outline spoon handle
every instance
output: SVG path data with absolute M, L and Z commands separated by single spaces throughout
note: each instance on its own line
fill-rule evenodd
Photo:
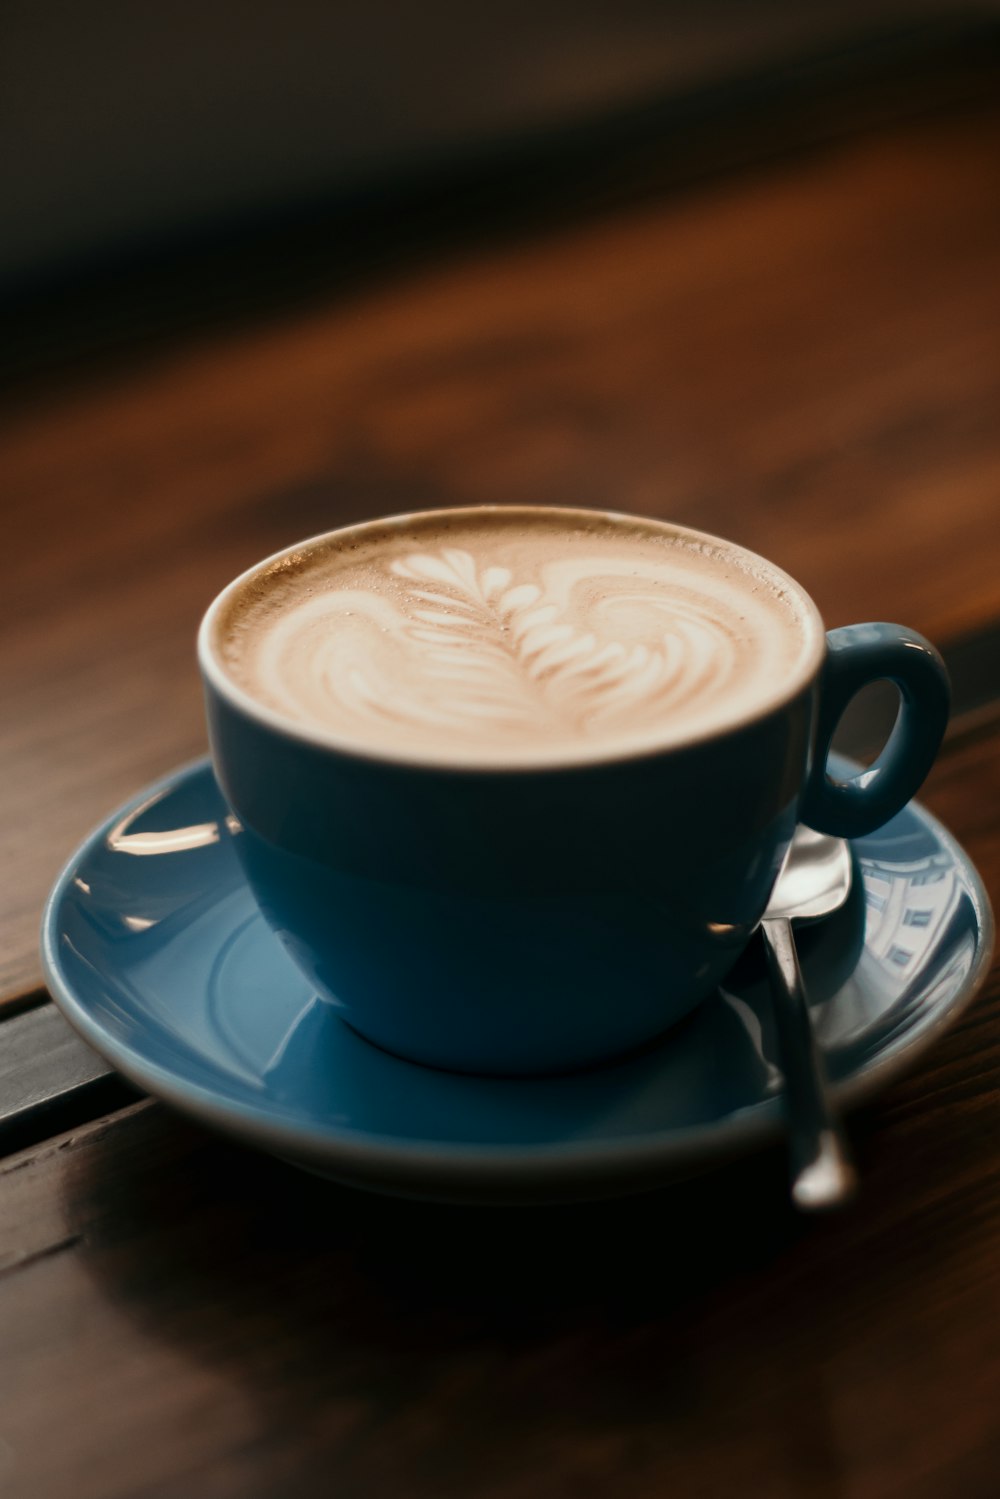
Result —
M 819 1211 L 845 1204 L 856 1192 L 857 1178 L 841 1125 L 828 1099 L 821 1058 L 814 1038 L 790 920 L 782 917 L 764 920 L 761 928 L 770 977 L 780 1062 L 784 1076 L 790 1138 L 792 1196 L 796 1205 L 804 1211 Z

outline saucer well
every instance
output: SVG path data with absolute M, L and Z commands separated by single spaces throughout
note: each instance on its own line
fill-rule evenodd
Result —
M 454 1201 L 579 1200 L 650 1188 L 778 1136 L 784 1125 L 766 981 L 753 944 L 723 989 L 654 1046 L 625 1061 L 568 1077 L 519 1080 L 473 1078 L 426 1068 L 390 1056 L 361 1039 L 317 998 L 258 914 L 233 846 L 239 834 L 205 760 L 174 773 L 114 814 L 72 857 L 53 889 L 43 919 L 42 954 L 48 988 L 71 1024 L 114 1067 L 145 1090 L 211 1126 L 333 1179 L 391 1193 Z M 879 831 L 854 842 L 855 894 L 838 916 L 799 934 L 803 968 L 834 1097 L 842 1109 L 870 1097 L 926 1050 L 971 1000 L 988 970 L 994 933 L 989 905 L 977 873 L 955 840 L 915 802 Z

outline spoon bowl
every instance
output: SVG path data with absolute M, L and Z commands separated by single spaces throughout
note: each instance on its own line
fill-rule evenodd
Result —
M 846 841 L 799 826 L 765 912 L 764 920 L 815 920 L 832 913 L 845 903 L 850 893 L 853 873 L 850 849 Z

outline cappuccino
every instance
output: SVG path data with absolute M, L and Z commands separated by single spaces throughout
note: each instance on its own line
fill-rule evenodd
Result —
M 823 639 L 822 623 L 807 596 L 779 569 L 739 547 L 655 521 L 598 512 L 498 507 L 400 517 L 310 541 L 261 565 L 235 584 L 215 618 L 213 648 L 226 676 L 258 705 L 313 736 L 364 753 L 474 767 L 579 762 L 674 745 L 709 736 L 782 702 L 814 670 Z

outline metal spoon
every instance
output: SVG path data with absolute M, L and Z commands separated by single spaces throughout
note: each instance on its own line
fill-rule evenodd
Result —
M 792 1197 L 799 1209 L 816 1212 L 844 1204 L 856 1191 L 857 1179 L 843 1130 L 828 1098 L 822 1062 L 814 1037 L 792 931 L 792 919 L 815 919 L 831 913 L 845 903 L 851 887 L 852 865 L 846 842 L 799 826 L 760 926 L 770 975 L 780 1064 L 784 1075 L 790 1137 Z

